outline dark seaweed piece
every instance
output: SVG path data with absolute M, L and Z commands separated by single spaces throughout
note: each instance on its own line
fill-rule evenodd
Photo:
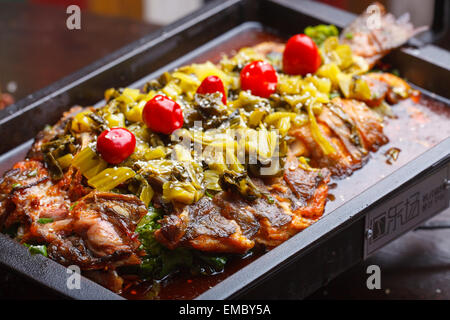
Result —
M 223 122 L 227 120 L 229 116 L 229 112 L 227 108 L 223 103 L 221 94 L 217 92 L 218 93 L 206 94 L 195 94 L 194 101 L 194 109 L 196 110 L 196 114 L 191 115 L 190 118 L 194 120 L 202 120 L 202 127 L 205 129 L 215 128 L 220 126 Z M 189 123 L 186 125 L 190 125 Z

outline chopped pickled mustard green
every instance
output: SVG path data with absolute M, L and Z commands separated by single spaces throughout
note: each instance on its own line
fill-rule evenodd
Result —
M 72 154 L 70 154 L 70 153 L 58 158 L 57 160 L 62 169 L 66 169 L 67 168 L 71 165 L 73 158 L 74 158 Z
M 336 152 L 334 148 L 331 144 L 323 135 L 320 130 L 319 124 L 318 126 L 313 110 L 313 106 L 309 106 L 308 108 L 308 112 L 312 136 L 317 143 L 318 143 L 322 150 L 325 155 L 333 154 Z
M 140 91 L 139 89 L 125 88 L 122 93 L 122 96 L 127 96 L 134 100 L 136 100 L 140 93 Z
M 265 115 L 267 114 L 266 111 L 262 110 L 255 110 L 250 114 L 249 119 L 249 126 L 254 127 L 258 126 L 261 122 Z
M 179 202 L 185 204 L 190 204 L 197 200 L 199 196 L 198 191 L 189 183 L 174 181 L 164 183 L 163 188 L 163 199 L 167 201 L 172 201 Z
M 93 177 L 103 170 L 107 167 L 107 163 L 99 156 L 89 147 L 86 147 L 77 154 L 75 156 L 72 163 L 75 167 L 79 169 L 84 176 L 89 179 Z
M 92 120 L 88 115 L 93 112 L 91 111 L 84 111 L 79 113 L 74 117 L 72 121 L 71 128 L 74 132 L 79 133 L 84 132 L 88 132 L 92 130 L 94 128 L 95 124 L 94 120 Z
M 297 115 L 297 113 L 291 112 L 275 112 L 269 115 L 264 118 L 264 122 L 269 125 L 276 123 L 278 121 L 283 118 L 294 119 Z
M 151 148 L 150 148 L 146 151 L 144 156 L 146 160 L 151 160 L 164 158 L 166 155 L 165 151 L 165 147 L 161 146 L 157 146 L 159 147 Z
M 88 180 L 88 184 L 98 190 L 103 191 L 109 191 L 128 180 L 132 178 L 137 174 L 131 169 L 126 167 L 119 167 L 117 168 L 108 168 L 102 171 Z
M 321 25 L 313 26 L 308 26 L 304 31 L 305 34 L 312 38 L 315 43 L 320 46 L 327 38 L 334 36 L 338 36 L 339 32 L 335 25 L 327 25 L 319 24 Z
M 374 98 L 364 74 L 370 67 L 364 59 L 353 54 L 350 46 L 339 41 L 338 30 L 333 26 L 321 25 L 304 29 L 317 44 L 322 58 L 322 64 L 316 73 L 303 76 L 285 74 L 282 69 L 282 53 L 278 51 L 263 53 L 251 48 L 242 48 L 232 57 L 224 57 L 217 65 L 210 62 L 190 64 L 162 74 L 159 78 L 148 82 L 142 90 L 131 88 L 112 88 L 105 91 L 106 106 L 98 109 L 91 108 L 76 115 L 68 128 L 72 137 L 70 148 L 64 146 L 55 156 L 54 162 L 60 167 L 60 176 L 72 165 L 79 169 L 92 187 L 103 191 L 116 189 L 119 193 L 126 189 L 141 199 L 146 205 L 150 205 L 155 192 L 162 192 L 162 201 L 189 204 L 196 201 L 206 193 L 214 195 L 225 187 L 236 190 L 250 199 L 260 196 L 247 174 L 260 175 L 278 176 L 283 171 L 284 159 L 295 138 L 294 130 L 309 125 L 311 135 L 325 155 L 336 154 L 332 141 L 328 139 L 316 117 L 320 116 L 325 108 L 330 108 L 330 101 L 336 97 L 367 101 Z M 136 136 L 136 147 L 132 155 L 117 168 L 111 168 L 95 151 L 94 140 L 98 133 L 108 127 L 124 127 Z M 157 95 L 165 95 L 176 101 L 181 107 L 184 120 L 183 126 L 170 136 L 151 131 L 143 122 L 142 113 L 148 101 Z M 276 90 L 269 98 L 262 98 L 240 88 L 240 72 L 247 64 L 257 60 L 267 61 L 276 68 L 278 80 Z M 220 93 L 197 94 L 197 89 L 205 78 L 214 75 L 223 81 L 227 103 L 223 104 Z M 300 157 L 300 167 L 313 170 L 306 158 Z M 395 92 L 402 97 L 409 92 Z M 388 109 L 379 107 L 376 111 L 383 112 Z M 84 146 L 82 150 L 75 154 L 80 145 Z M 279 156 L 282 161 L 274 161 Z
M 369 100 L 372 98 L 372 94 L 368 84 L 366 81 L 361 78 L 357 78 L 353 80 L 351 94 L 351 98 L 361 100 Z
M 318 76 L 329 79 L 334 88 L 337 88 L 339 85 L 339 81 L 338 76 L 341 72 L 338 66 L 334 63 L 326 63 L 328 64 L 323 64 L 318 70 L 316 73 Z
M 277 127 L 279 131 L 282 136 L 286 136 L 291 126 L 291 121 L 290 117 L 283 117 L 277 121 L 276 127 Z
M 300 76 L 295 76 L 283 74 L 279 76 L 277 87 L 277 92 L 284 94 L 299 94 L 301 91 L 301 87 L 303 83 L 302 77 Z
M 115 114 L 110 114 L 105 117 L 105 119 L 108 125 L 108 127 L 112 128 L 115 127 L 124 127 L 125 125 L 125 115 L 122 113 L 119 113 Z
M 221 189 L 219 185 L 219 174 L 217 171 L 211 170 L 206 170 L 204 173 L 204 184 L 207 190 L 208 189 L 209 190 L 220 191 Z
M 150 185 L 147 183 L 142 189 L 142 190 L 139 197 L 144 203 L 147 207 L 148 207 L 153 197 L 154 193 L 154 192 Z

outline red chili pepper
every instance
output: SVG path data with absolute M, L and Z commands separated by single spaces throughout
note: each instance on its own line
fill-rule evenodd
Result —
M 316 72 L 321 63 L 321 59 L 319 51 L 313 40 L 305 34 L 298 34 L 291 37 L 286 44 L 283 54 L 283 71 L 288 74 L 293 75 L 304 75 Z
M 242 90 L 248 90 L 254 95 L 266 98 L 275 92 L 278 80 L 276 72 L 272 65 L 266 62 L 262 61 L 255 61 L 246 65 L 242 70 L 240 74 L 241 84 Z
M 205 78 L 200 85 L 197 90 L 197 93 L 202 94 L 209 94 L 217 92 L 220 92 L 222 95 L 222 101 L 225 106 L 227 102 L 227 98 L 225 94 L 225 91 L 223 83 L 219 77 L 212 75 Z
M 129 157 L 134 151 L 136 144 L 136 140 L 134 134 L 124 128 L 114 128 L 103 131 L 100 135 L 97 140 L 97 150 L 105 161 L 112 164 L 116 164 L 120 163 Z
M 163 95 L 156 95 L 154 98 L 147 102 L 143 110 L 142 115 L 143 120 L 147 127 L 154 131 L 166 134 L 170 134 L 177 129 L 181 128 L 184 120 L 182 110 L 180 106 L 174 101 L 167 97 Z

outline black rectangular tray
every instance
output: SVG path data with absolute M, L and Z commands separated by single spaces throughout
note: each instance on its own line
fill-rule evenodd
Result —
M 32 139 L 46 124 L 56 122 L 64 111 L 76 104 L 92 105 L 102 100 L 104 90 L 110 87 L 130 86 L 139 88 L 148 80 L 156 77 L 163 72 L 184 64 L 245 30 L 262 29 L 285 37 L 291 34 L 302 32 L 305 26 L 321 23 L 334 24 L 341 28 L 352 20 L 354 15 L 331 7 L 310 1 L 278 0 L 230 0 L 226 1 L 214 1 L 197 12 L 167 27 L 148 35 L 50 86 L 31 95 L 0 112 L 0 173 L 11 167 L 13 163 L 23 158 L 31 144 Z M 404 229 L 388 238 L 392 240 L 448 206 L 449 200 L 448 182 L 450 175 L 450 137 L 429 150 L 357 196 L 325 215 L 321 220 L 243 268 L 201 295 L 197 299 L 256 298 L 303 298 L 364 258 L 374 250 L 371 244 L 380 234 L 373 230 L 372 219 L 379 209 L 395 200 L 410 196 L 411 192 L 425 193 L 435 187 L 443 189 L 443 197 L 437 206 L 418 212 L 419 217 Z M 68 275 L 66 268 L 40 255 L 30 256 L 27 249 L 5 235 L 0 234 L 0 264 L 69 298 L 80 299 L 121 299 L 121 297 L 83 277 L 80 290 L 69 290 L 67 286 Z M 436 99 L 450 105 L 448 88 L 450 63 L 450 55 L 447 51 L 428 45 L 418 49 L 398 49 L 384 59 L 391 63 L 411 82 Z

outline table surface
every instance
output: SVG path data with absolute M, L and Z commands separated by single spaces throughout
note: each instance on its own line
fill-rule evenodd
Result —
M 18 87 L 14 93 L 16 100 L 46 86 L 134 40 L 154 30 L 158 27 L 137 21 L 123 19 L 102 17 L 82 13 L 82 29 L 78 31 L 70 31 L 65 26 L 66 14 L 64 8 L 55 8 L 16 3 L 2 3 L 0 14 L 0 86 L 4 89 L 12 80 Z M 349 270 L 312 295 L 309 299 L 450 299 L 450 229 L 413 230 L 380 250 L 368 259 Z M 0 298 L 20 299 L 57 298 L 54 294 L 0 268 Z M 381 270 L 381 290 L 368 290 L 366 286 L 367 275 L 366 270 L 368 265 L 378 265 Z M 450 210 L 446 210 L 427 223 L 450 224 Z

